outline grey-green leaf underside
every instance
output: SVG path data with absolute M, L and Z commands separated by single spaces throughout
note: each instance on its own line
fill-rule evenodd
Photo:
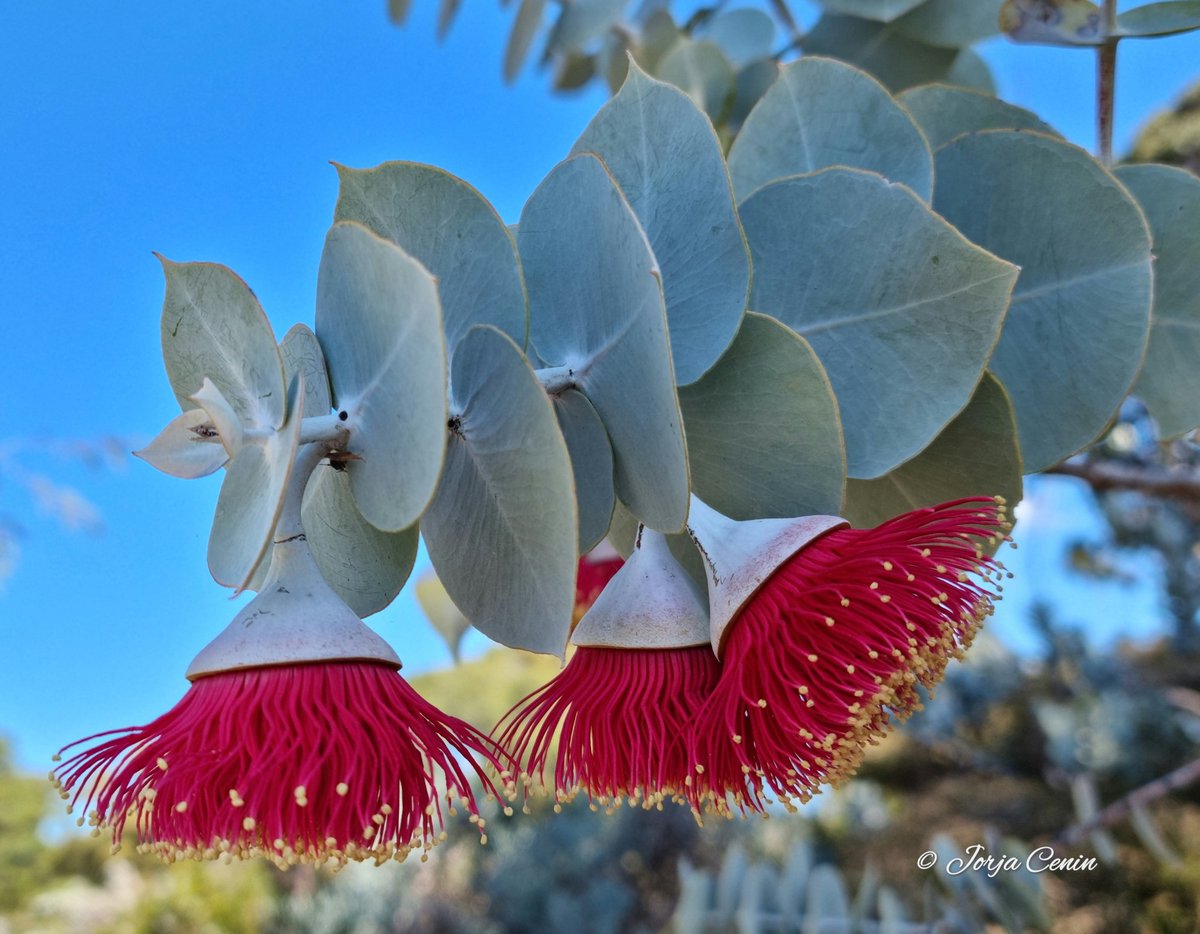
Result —
M 654 255 L 633 212 L 601 161 L 591 154 L 572 157 L 555 168 L 534 193 L 522 212 L 518 237 L 530 300 L 531 342 L 539 359 L 551 366 L 566 366 L 603 421 L 613 447 L 617 495 L 648 525 L 662 531 L 679 531 L 686 520 L 689 489 L 687 458 L 668 341 L 664 300 Z
M 159 256 L 166 279 L 166 292 L 161 320 L 162 351 L 169 380 L 183 411 L 197 407 L 189 398 L 200 389 L 206 377 L 212 381 L 246 427 L 275 428 L 282 423 L 285 411 L 285 387 L 282 363 L 270 324 L 258 301 L 247 285 L 227 267 L 209 263 L 175 263 Z
M 369 170 L 357 170 L 338 166 L 340 187 L 334 220 L 357 222 L 401 247 L 437 278 L 448 351 L 473 324 L 484 323 L 495 326 L 524 348 L 527 337 L 527 305 L 515 241 L 492 206 L 474 187 L 437 167 L 410 162 L 388 162 Z
M 574 483 L 569 455 L 549 399 L 519 348 L 505 334 L 485 324 L 471 329 L 455 349 L 452 365 L 453 419 L 445 466 L 437 494 L 421 522 L 430 557 L 449 596 L 473 625 L 498 642 L 529 651 L 562 655 L 573 618 L 578 536 Z
M 676 379 L 681 386 L 693 382 L 711 367 L 736 334 L 748 296 L 750 275 L 749 254 L 738 220 L 722 149 L 709 121 L 681 91 L 647 76 L 634 64 L 620 92 L 595 116 L 572 150 L 598 154 L 613 175 L 643 227 L 661 269 Z
M 381 531 L 400 531 L 415 523 L 433 496 L 440 473 L 445 445 L 447 373 L 443 332 L 436 281 L 423 266 L 390 241 L 384 240 L 356 223 L 335 223 L 327 238 L 318 279 L 316 328 L 328 367 L 335 406 L 349 415 L 347 423 L 352 427 L 351 451 L 362 458 L 346 465 L 355 499 L 364 517 Z
M 208 561 L 210 572 L 217 583 L 240 592 L 248 586 L 270 548 L 296 457 L 301 429 L 302 379 L 296 379 L 288 391 L 286 421 L 264 441 L 243 444 L 227 466 L 217 505 L 208 545 Z
M 574 477 L 579 519 L 579 552 L 583 554 L 595 547 L 607 534 L 615 502 L 612 448 L 602 421 L 592 405 L 581 392 L 571 389 L 553 397 L 555 412 L 570 455 Z

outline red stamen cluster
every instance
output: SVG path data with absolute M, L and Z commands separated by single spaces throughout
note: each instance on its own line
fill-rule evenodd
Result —
M 134 821 L 142 847 L 168 859 L 266 856 L 282 866 L 298 862 L 402 859 L 415 847 L 426 851 L 445 836 L 443 807 L 453 816 L 460 801 L 487 840 L 467 773 L 477 774 L 490 798 L 498 792 L 475 759 L 476 755 L 507 779 L 507 756 L 483 733 L 429 704 L 389 666 L 374 662 L 330 662 L 229 671 L 200 678 L 173 709 L 146 726 L 106 732 L 78 742 L 110 737 L 72 756 L 51 774 L 62 796 L 87 811 L 94 835 L 109 826 L 117 849 L 127 818 Z
M 703 704 L 716 685 L 720 668 L 708 644 L 675 649 L 631 649 L 579 646 L 562 673 L 517 704 L 496 727 L 497 731 L 508 722 L 498 740 L 520 764 L 527 789 L 536 779 L 545 790 L 545 771 L 555 736 L 559 732 L 554 774 L 556 802 L 569 801 L 582 789 L 595 806 L 616 807 L 625 802 L 661 809 L 664 798 L 683 802 L 684 782 L 690 771 L 686 735 Z
M 720 681 L 689 734 L 693 772 L 688 778 L 688 799 L 696 811 L 762 810 L 768 789 L 787 805 L 808 799 L 822 782 L 838 783 L 854 773 L 869 746 L 920 707 L 917 684 L 930 688 L 941 679 L 949 659 L 960 657 L 991 609 L 996 594 L 986 586 L 989 574 L 999 578 L 1002 568 L 981 549 L 984 543 L 996 544 L 1009 528 L 1001 500 L 965 499 L 905 514 L 872 529 L 832 531 L 806 546 L 785 562 L 741 610 L 726 632 Z

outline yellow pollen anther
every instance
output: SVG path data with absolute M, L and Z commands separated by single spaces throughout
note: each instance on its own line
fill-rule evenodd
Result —
M 840 601 L 840 605 L 843 607 L 850 607 L 850 599 L 843 597 Z
M 767 706 L 767 701 L 761 697 L 757 702 L 757 706 L 762 709 L 765 709 Z
M 873 581 L 869 586 L 869 589 L 873 590 L 877 590 L 879 586 L 878 582 Z
M 931 556 L 931 549 L 925 548 L 921 550 L 921 556 L 927 558 Z
M 885 570 L 889 571 L 893 570 L 894 566 L 892 562 L 888 561 L 883 561 L 882 565 Z
M 389 815 L 393 812 L 393 808 L 388 804 L 384 803 L 380 808 L 380 813 L 384 815 Z
M 181 801 L 175 805 L 175 809 L 177 812 L 182 813 L 186 811 L 188 806 L 186 801 Z
M 256 826 L 256 822 L 254 818 L 250 817 L 245 817 L 242 824 L 244 830 L 249 832 L 254 830 Z
M 160 770 L 165 771 L 168 769 L 168 765 L 167 761 L 163 757 L 158 757 L 156 764 Z
M 335 790 L 338 795 L 343 797 L 347 795 L 349 790 L 348 784 L 344 782 L 339 782 L 336 787 Z
M 826 616 L 824 619 L 825 624 L 830 627 L 835 626 L 835 621 L 832 617 Z
M 811 653 L 807 655 L 807 660 L 812 663 L 818 662 L 818 656 Z
M 733 734 L 731 738 L 735 744 L 742 744 L 742 737 L 737 734 Z
M 880 596 L 880 601 L 885 604 L 890 602 L 892 596 L 884 594 Z
M 855 666 L 852 664 L 846 664 L 846 670 L 848 674 L 855 674 Z

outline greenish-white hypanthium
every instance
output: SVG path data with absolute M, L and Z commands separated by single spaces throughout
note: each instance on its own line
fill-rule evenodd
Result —
M 354 221 L 398 245 L 437 278 L 448 352 L 472 325 L 484 323 L 497 327 L 523 348 L 527 339 L 527 303 L 514 239 L 492 206 L 478 191 L 465 182 L 436 167 L 410 162 L 389 162 L 372 169 L 358 170 L 337 166 L 340 186 L 334 221 Z
M 583 554 L 595 547 L 607 534 L 615 502 L 614 473 L 612 448 L 602 421 L 587 398 L 579 390 L 569 389 L 553 396 L 555 412 L 570 455 L 574 476 L 579 516 L 579 552 Z
M 720 123 L 732 103 L 735 86 L 735 68 L 718 45 L 710 41 L 696 41 L 682 36 L 671 47 L 659 62 L 656 71 L 660 78 L 680 89 L 716 123 Z
M 1143 367 L 1132 391 L 1143 401 L 1158 424 L 1160 438 L 1176 437 L 1200 425 L 1200 234 L 1200 180 L 1185 170 L 1163 165 L 1130 165 L 1117 168 L 1116 176 L 1134 195 L 1148 219 L 1153 239 L 1154 267 L 1154 302 L 1149 343 Z
M 1033 113 L 988 95 L 971 90 L 943 85 L 926 85 L 905 91 L 896 98 L 905 106 L 925 134 L 931 146 L 937 148 L 964 133 L 987 129 L 1033 130 L 1057 137 L 1056 132 Z
M 160 257 L 166 279 L 166 291 L 160 324 L 164 363 L 171 386 L 183 411 L 197 408 L 190 398 L 200 390 L 206 378 L 211 381 L 245 428 L 273 429 L 282 423 L 285 415 L 285 387 L 282 362 L 268 318 L 248 286 L 227 267 L 209 263 L 175 263 Z
M 591 152 L 603 159 L 641 223 L 660 268 L 665 296 L 671 349 L 677 383 L 685 385 L 701 377 L 723 353 L 738 330 L 748 295 L 750 278 L 749 252 L 738 220 L 731 187 L 720 144 L 710 122 L 687 96 L 676 88 L 650 78 L 633 63 L 622 89 L 594 118 L 574 146 L 573 153 Z
M 1021 267 L 1003 333 L 989 366 L 1007 388 L 1015 408 L 1025 469 L 1030 472 L 1043 470 L 1088 445 L 1102 432 L 1138 374 L 1149 333 L 1152 285 L 1150 232 L 1140 208 L 1122 185 L 1085 151 L 1063 141 L 1034 133 L 997 130 L 960 136 L 937 152 L 938 185 L 933 207 L 971 240 Z
M 415 524 L 399 532 L 382 532 L 364 519 L 353 498 L 347 473 L 329 463 L 318 465 L 309 478 L 302 503 L 302 521 L 310 551 L 325 581 L 362 618 L 384 609 L 400 592 L 413 568 L 420 538 Z M 306 417 L 326 415 L 331 411 L 332 401 L 324 358 L 317 337 L 304 325 L 295 325 L 286 335 L 280 346 L 289 378 L 298 372 L 304 374 L 304 410 Z M 264 557 L 250 589 L 261 589 L 270 557 Z
M 782 321 L 811 343 L 830 378 L 840 406 L 849 476 L 865 479 L 881 476 L 920 452 L 968 402 L 995 347 L 1018 269 L 970 242 L 908 189 L 870 172 L 833 168 L 812 175 L 789 178 L 761 188 L 743 204 L 741 213 L 756 268 L 751 306 Z
M 680 390 L 694 493 L 714 508 L 734 519 L 749 519 L 837 513 L 842 501 L 845 476 L 845 453 L 837 402 L 831 385 L 816 354 L 804 339 L 773 318 L 748 312 L 735 340 L 718 363 L 701 380 Z
M 399 247 L 355 223 L 335 223 L 327 237 L 318 277 L 316 331 L 327 362 L 334 403 L 353 433 L 348 449 L 358 457 L 346 465 L 354 498 L 364 518 L 381 531 L 401 531 L 416 522 L 432 498 L 438 482 L 445 448 L 447 365 L 440 304 L 435 277 Z
M 843 515 L 856 527 L 872 527 L 904 512 L 960 498 L 984 495 L 1000 495 L 1012 506 L 1019 502 L 1022 492 L 1022 464 L 1013 409 L 1004 387 L 990 373 L 986 372 L 967 407 L 917 456 L 878 479 L 848 481 Z
M 1003 0 L 926 0 L 915 8 L 895 21 L 895 30 L 907 37 L 929 45 L 960 49 L 999 33 L 998 17 Z
M 729 168 L 739 203 L 761 186 L 784 177 L 813 172 L 833 165 L 870 170 L 906 185 L 927 201 L 933 187 L 932 158 L 928 143 L 910 116 L 875 79 L 855 68 L 831 59 L 806 57 L 783 68 L 778 78 L 749 114 L 729 153 Z
M 668 340 L 664 295 L 654 254 L 633 211 L 603 163 L 592 154 L 579 154 L 557 165 L 526 203 L 519 225 L 518 241 L 530 300 L 531 343 L 539 359 L 552 369 L 560 390 L 578 387 L 599 414 L 613 446 L 616 493 L 646 525 L 661 531 L 680 531 L 686 519 L 689 490 L 687 457 Z
M 753 62 L 772 57 L 775 51 L 776 33 L 774 20 L 764 10 L 752 8 L 739 8 L 719 13 L 702 24 L 702 37 L 717 44 L 731 63 L 740 69 Z
M 247 588 L 268 552 L 292 474 L 301 433 L 303 382 L 298 376 L 289 387 L 284 418 L 266 438 L 254 443 L 243 444 L 228 463 L 218 500 L 208 545 L 208 565 L 213 578 L 221 585 L 233 588 L 236 594 Z
M 802 47 L 807 55 L 829 56 L 859 68 L 871 74 L 891 91 L 897 91 L 920 84 L 950 80 L 961 53 L 957 49 L 939 47 L 915 40 L 901 31 L 893 24 L 884 24 L 856 17 L 825 13 L 801 40 Z
M 821 7 L 835 13 L 853 16 L 884 23 L 889 23 L 920 5 L 924 0 L 821 0 Z
M 505 334 L 488 325 L 472 327 L 456 347 L 452 359 L 450 439 L 440 485 L 420 525 L 431 560 L 452 601 L 474 626 L 496 641 L 512 647 L 562 656 L 573 618 L 578 551 L 578 528 L 571 461 L 550 400 L 520 349 Z

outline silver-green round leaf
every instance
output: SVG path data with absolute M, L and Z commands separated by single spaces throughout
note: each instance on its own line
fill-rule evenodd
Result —
M 1013 408 L 1003 387 L 991 374 L 985 374 L 968 405 L 927 448 L 914 458 L 882 477 L 872 480 L 850 480 L 847 484 L 845 505 L 841 513 L 857 528 L 872 527 L 904 512 L 960 498 L 979 496 L 1002 496 L 1011 508 L 1020 500 L 1022 493 L 1022 465 Z
M 356 222 L 398 245 L 437 278 L 449 352 L 473 324 L 486 323 L 495 326 L 523 347 L 527 337 L 527 303 L 514 239 L 491 204 L 472 186 L 439 168 L 412 162 L 389 162 L 372 169 L 358 170 L 337 166 L 340 185 L 334 220 Z
M 737 198 L 742 201 L 761 186 L 783 177 L 813 172 L 833 165 L 870 170 L 907 185 L 927 200 L 933 188 L 932 158 L 928 144 L 914 122 L 877 81 L 850 65 L 828 59 L 806 57 L 783 68 L 778 78 L 750 113 L 730 151 L 729 166 Z
M 733 519 L 751 519 L 839 513 L 845 480 L 845 454 L 837 401 L 821 363 L 807 342 L 781 323 L 764 315 L 748 312 L 736 339 L 722 358 L 699 382 L 680 390 L 694 492 L 709 505 Z
M 721 123 L 732 104 L 735 88 L 735 69 L 718 45 L 709 41 L 695 41 L 682 36 L 657 64 L 656 74 L 660 79 L 681 89 L 716 124 Z
M 305 396 L 303 402 L 303 412 L 305 417 L 327 416 L 333 407 L 327 370 L 322 349 L 316 335 L 306 325 L 296 324 L 288 331 L 280 345 L 280 349 L 285 365 L 285 372 L 289 380 L 298 372 L 304 375 Z
M 1144 363 L 1133 391 L 1144 402 L 1157 423 L 1161 438 L 1176 437 L 1200 425 L 1200 242 L 1200 179 L 1183 169 L 1162 165 L 1129 165 L 1118 168 L 1115 175 L 1135 196 L 1148 220 L 1153 237 L 1154 269 L 1154 304 L 1149 342 Z
M 208 546 L 208 567 L 216 582 L 239 593 L 249 585 L 272 543 L 272 537 L 280 515 L 298 450 L 301 426 L 302 380 L 296 379 L 289 388 L 285 422 L 264 441 L 244 444 L 229 462 L 219 496 Z
M 894 22 L 896 30 L 907 37 L 929 45 L 960 49 L 999 33 L 998 19 L 1003 0 L 927 0 Z
M 988 129 L 1032 130 L 1052 136 L 1059 136 L 1052 128 L 1031 112 L 988 95 L 962 88 L 935 84 L 912 88 L 898 95 L 899 102 L 904 105 L 925 134 L 931 146 L 935 149 L 965 133 Z
M 209 263 L 175 263 L 160 256 L 166 279 L 166 292 L 161 320 L 162 350 L 168 376 L 182 411 L 196 408 L 190 400 L 208 377 L 219 390 L 245 427 L 275 428 L 284 421 L 286 389 L 282 363 L 269 321 L 249 287 L 227 267 Z
M 612 447 L 602 421 L 591 404 L 581 392 L 572 389 L 553 396 L 555 412 L 570 455 L 574 477 L 579 519 L 579 552 L 583 554 L 595 547 L 607 534 L 615 502 L 614 475 Z
M 475 627 L 502 644 L 534 652 L 562 655 L 573 620 L 578 534 L 574 484 L 570 458 L 549 398 L 518 347 L 504 333 L 484 324 L 471 329 L 454 350 L 452 366 L 452 419 L 446 462 L 438 492 L 422 520 L 422 530 L 431 560 L 450 598 Z
M 635 64 L 620 91 L 594 118 L 574 146 L 573 153 L 590 152 L 600 157 L 617 181 L 644 230 L 660 266 L 666 302 L 671 350 L 678 384 L 693 383 L 716 362 L 737 332 L 748 296 L 750 273 L 748 249 L 739 223 L 721 146 L 709 121 L 682 91 L 646 76 Z
M 1062 141 L 1032 133 L 999 130 L 962 136 L 937 151 L 938 186 L 933 207 L 972 241 L 1021 267 L 999 344 L 990 365 L 1011 396 L 1016 412 L 1025 470 L 1035 472 L 1052 465 L 1091 443 L 1104 429 L 1130 387 L 1141 365 L 1149 329 L 1152 284 L 1150 234 L 1141 211 L 1122 185 L 1083 150 Z
M 847 62 L 871 74 L 892 92 L 916 85 L 944 80 L 957 61 L 957 50 L 937 47 L 909 38 L 892 26 L 854 17 L 826 13 L 801 40 L 805 54 L 827 56 Z
M 361 458 L 346 465 L 355 499 L 365 519 L 382 531 L 401 531 L 416 522 L 436 490 L 445 448 L 447 413 L 447 375 L 444 339 L 436 279 L 418 262 L 395 245 L 355 223 L 336 223 L 327 236 L 318 279 L 316 329 L 329 371 L 334 405 L 346 414 L 352 434 L 349 449 Z
M 565 367 L 602 419 L 613 447 L 617 495 L 648 525 L 661 531 L 679 531 L 686 520 L 689 490 L 687 458 L 668 340 L 663 292 L 654 255 L 632 209 L 599 158 L 583 153 L 558 165 L 533 194 L 522 213 L 518 238 L 530 298 L 531 342 L 539 359 L 554 367 Z
M 873 478 L 886 473 L 921 451 L 967 403 L 984 370 L 996 342 L 1018 270 L 970 242 L 907 189 L 871 173 L 832 168 L 813 175 L 786 179 L 763 188 L 743 204 L 741 214 L 753 255 L 755 274 L 752 307 L 775 317 L 807 339 L 829 375 L 840 406 L 850 477 Z
M 324 579 L 334 590 L 360 617 L 364 618 L 387 607 L 402 589 L 412 570 L 418 550 L 419 538 L 416 524 L 398 532 L 383 532 L 371 525 L 362 515 L 355 503 L 348 474 L 326 464 L 316 468 L 306 489 L 302 509 L 302 521 L 308 545 Z

